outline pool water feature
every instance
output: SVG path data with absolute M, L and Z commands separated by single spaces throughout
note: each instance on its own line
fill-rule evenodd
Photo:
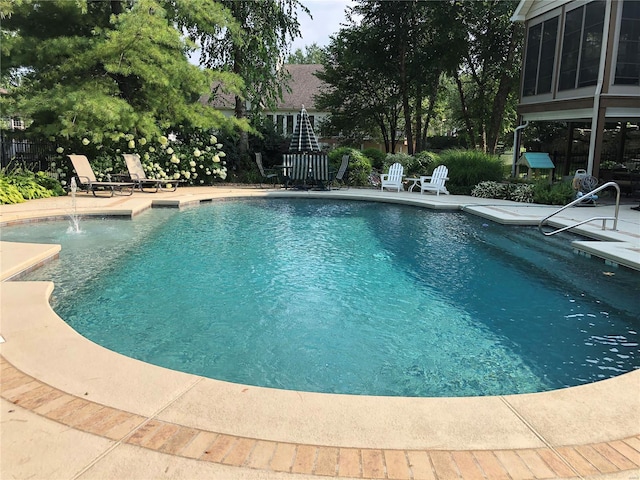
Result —
M 56 284 L 52 306 L 78 332 L 105 347 L 151 363 L 217 379 L 262 386 L 320 392 L 404 396 L 470 396 L 533 392 L 578 385 L 618 375 L 639 367 L 640 277 L 635 273 L 574 254 L 568 245 L 571 236 L 543 238 L 535 228 L 500 226 L 463 213 L 442 213 L 408 206 L 346 201 L 304 200 L 255 200 L 214 203 L 182 211 L 161 209 L 146 212 L 132 221 L 83 219 L 82 234 L 67 235 L 60 222 L 46 222 L 4 229 L 4 240 L 62 243 L 61 259 L 34 272 L 27 279 L 52 279 Z

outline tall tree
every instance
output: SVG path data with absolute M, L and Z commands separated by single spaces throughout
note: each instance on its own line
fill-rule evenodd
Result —
M 520 69 L 520 60 L 523 38 L 522 25 L 510 20 L 518 2 L 513 0 L 476 0 L 460 3 L 459 28 L 466 33 L 465 50 L 463 60 L 454 75 L 458 88 L 463 109 L 462 113 L 471 145 L 478 145 L 483 151 L 494 152 L 503 129 L 505 110 L 510 99 L 517 95 L 517 87 Z
M 414 0 L 401 2 L 359 0 L 353 10 L 361 19 L 362 24 L 369 27 L 372 35 L 380 46 L 375 56 L 369 59 L 376 64 L 383 58 L 386 67 L 385 76 L 397 84 L 401 98 L 405 135 L 409 153 L 422 150 L 431 108 L 427 108 L 425 117 L 424 103 L 429 99 L 435 99 L 442 71 L 447 70 L 458 64 L 462 51 L 459 46 L 461 38 L 459 30 L 455 28 L 455 3 L 446 1 L 435 2 Z
M 318 46 L 317 43 L 313 43 L 313 44 L 306 46 L 304 52 L 299 48 L 287 57 L 287 64 L 322 64 L 326 57 L 324 49 Z
M 198 128 L 218 128 L 229 122 L 221 113 L 198 102 L 199 97 L 208 92 L 213 81 L 234 81 L 232 77 L 204 71 L 188 63 L 187 52 L 191 48 L 169 18 L 165 5 L 197 8 L 202 5 L 202 0 L 169 2 L 157 0 L 141 0 L 134 2 L 115 0 L 108 2 L 82 0 L 70 1 L 25 1 L 13 3 L 2 24 L 3 43 L 0 73 L 3 79 L 12 78 L 14 83 L 9 95 L 13 101 L 7 114 L 15 113 L 33 120 L 32 130 L 48 135 L 62 135 L 68 137 L 87 137 L 97 142 L 105 136 L 116 137 L 126 132 L 144 136 L 160 134 L 162 129 L 182 125 Z M 219 15 L 210 14 L 213 21 L 228 24 L 222 9 L 214 9 Z
M 308 15 L 310 11 L 298 0 L 220 0 L 218 3 L 226 7 L 240 27 L 240 33 L 229 30 L 223 25 L 218 25 L 213 28 L 202 29 L 201 24 L 185 21 L 182 25 L 193 39 L 197 40 L 201 47 L 200 65 L 213 69 L 232 72 L 242 78 L 244 85 L 242 91 L 235 95 L 235 116 L 239 119 L 247 118 L 246 100 L 250 101 L 254 110 L 266 106 L 273 107 L 282 96 L 282 86 L 287 79 L 286 71 L 281 68 L 292 40 L 300 35 L 300 27 L 297 17 L 299 10 Z M 242 131 L 239 148 L 241 154 L 248 150 L 248 134 Z
M 316 74 L 328 87 L 316 97 L 316 108 L 329 110 L 331 114 L 328 125 L 324 126 L 326 132 L 343 135 L 354 142 L 373 135 L 372 124 L 376 127 L 384 143 L 387 152 L 394 152 L 398 138 L 398 128 L 402 106 L 397 83 L 386 74 L 387 67 L 383 62 L 371 60 L 380 57 L 383 46 L 372 33 L 370 27 L 365 25 L 353 26 L 343 29 L 333 38 L 328 48 L 323 70 Z

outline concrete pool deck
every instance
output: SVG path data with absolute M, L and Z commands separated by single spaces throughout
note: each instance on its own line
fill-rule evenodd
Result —
M 56 257 L 56 247 L 0 242 L 0 273 L 4 282 L 0 284 L 1 343 L 0 478 L 316 478 L 323 477 L 420 479 L 483 478 L 523 479 L 528 478 L 640 478 L 640 370 L 590 385 L 537 394 L 465 398 L 403 398 L 332 395 L 276 390 L 228 383 L 160 368 L 109 351 L 76 334 L 50 307 L 48 301 L 54 287 L 50 282 L 19 282 L 19 273 Z M 138 194 L 128 197 L 99 198 L 78 194 L 77 214 L 134 216 L 153 206 L 182 207 L 215 199 L 268 196 L 330 197 L 405 203 L 437 209 L 463 210 L 506 224 L 533 224 L 557 208 L 459 196 L 440 196 L 353 189 L 328 192 L 299 192 L 221 187 L 183 188 L 174 193 Z M 607 271 L 623 264 L 640 270 L 640 213 L 630 209 L 636 202 L 621 206 L 618 231 L 600 230 L 600 223 L 583 227 L 582 233 L 602 240 L 581 242 L 572 248 L 608 259 Z M 0 206 L 0 226 L 47 218 L 63 218 L 70 214 L 71 198 L 61 197 Z M 594 216 L 609 216 L 614 207 L 572 208 L 555 217 L 557 227 Z

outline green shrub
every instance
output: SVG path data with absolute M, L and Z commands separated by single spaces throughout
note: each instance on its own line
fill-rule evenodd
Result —
M 346 184 L 354 186 L 369 186 L 369 177 L 372 169 L 371 160 L 367 157 L 359 150 L 347 147 L 342 147 L 331 151 L 329 154 L 330 170 L 337 171 L 341 163 L 342 156 L 346 154 L 350 156 L 348 168 L 346 174 Z
M 23 203 L 25 200 L 21 193 L 15 185 L 11 184 L 5 176 L 0 176 L 0 204 L 8 204 Z
M 412 156 L 405 153 L 387 154 L 383 164 L 383 173 L 388 171 L 390 166 L 394 163 L 399 163 L 404 167 L 404 176 L 414 177 L 418 177 L 422 175 L 427 175 L 437 165 L 439 158 L 437 154 L 430 152 L 424 151 Z
M 44 172 L 35 172 L 35 180 L 37 183 L 51 192 L 52 196 L 62 196 L 66 194 L 59 180 L 48 175 Z
M 503 184 L 498 182 L 492 181 L 483 181 L 478 184 L 473 188 L 471 192 L 471 196 L 481 198 L 491 198 L 502 199 L 506 198 L 508 194 L 507 189 L 507 184 Z
M 533 201 L 540 204 L 559 205 L 565 205 L 571 202 L 575 197 L 576 193 L 571 184 L 571 182 L 563 182 L 550 185 L 545 181 L 537 182 L 533 187 Z
M 362 151 L 363 154 L 371 160 L 372 168 L 379 170 L 383 168 L 384 161 L 386 156 L 386 153 L 376 148 L 369 148 Z
M 405 153 L 387 153 L 383 163 L 382 173 L 387 173 L 391 165 L 395 163 L 399 163 L 403 166 L 405 175 L 410 175 L 409 172 L 413 165 L 414 161 L 413 157 Z
M 427 171 L 432 172 L 435 167 L 439 164 L 440 160 L 440 156 L 434 152 L 428 151 L 421 151 L 415 155 L 415 160 L 419 167 L 418 167 L 421 172 L 425 172 Z
M 510 193 L 510 199 L 514 201 L 525 203 L 530 203 L 534 202 L 534 184 L 520 183 L 518 184 L 509 184 L 513 187 Z
M 40 185 L 36 181 L 34 175 L 30 172 L 26 173 L 14 174 L 4 177 L 7 183 L 14 186 L 25 200 L 30 199 L 47 198 L 52 196 L 52 192 Z
M 481 182 L 486 181 L 492 181 L 501 182 L 505 177 L 506 171 L 506 167 L 499 157 L 486 154 L 476 150 L 447 150 L 439 155 L 439 164 L 443 164 L 447 166 L 449 179 L 447 182 L 447 188 L 451 193 L 458 194 L 469 195 L 474 187 Z
M 19 168 L 8 172 L 6 170 L 0 171 L 0 203 L 4 204 L 21 203 L 28 199 L 47 198 L 53 196 L 65 195 L 65 192 L 58 180 L 53 178 L 42 172 L 33 173 L 33 172 Z

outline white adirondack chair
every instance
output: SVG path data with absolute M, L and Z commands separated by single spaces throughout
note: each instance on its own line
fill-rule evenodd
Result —
M 403 166 L 399 163 L 395 163 L 390 166 L 388 174 L 381 174 L 381 190 L 384 190 L 385 187 L 391 189 L 395 189 L 399 192 L 403 189 L 403 185 L 402 181 L 403 175 Z
M 435 192 L 438 197 L 440 193 L 449 194 L 449 193 L 445 186 L 445 183 L 448 178 L 448 168 L 443 165 L 439 165 L 433 172 L 432 176 L 421 176 L 419 181 L 420 185 L 421 194 L 426 191 Z

